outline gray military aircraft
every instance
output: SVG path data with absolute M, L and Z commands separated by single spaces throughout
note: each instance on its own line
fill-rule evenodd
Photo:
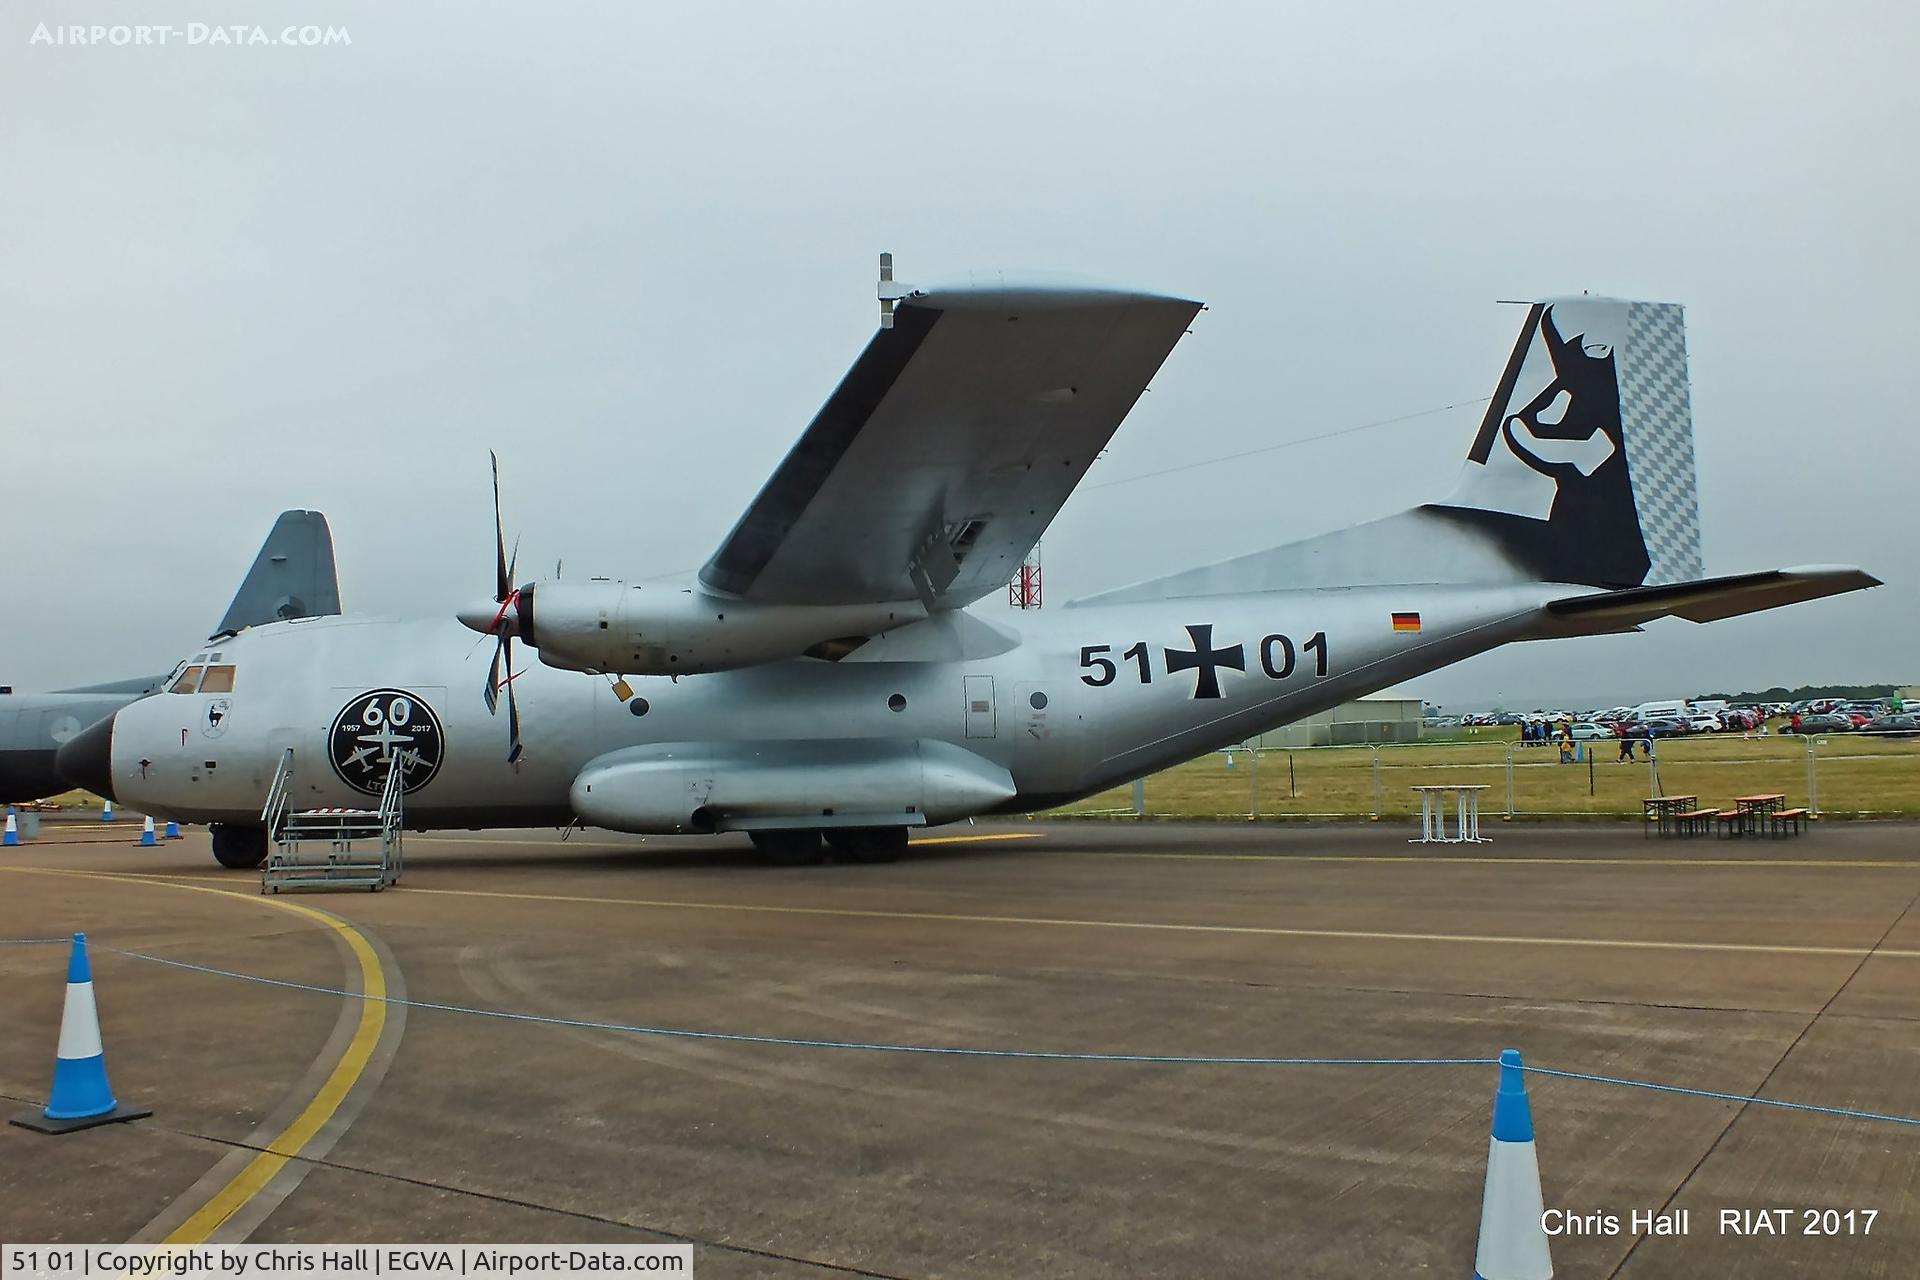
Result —
M 58 794 L 73 785 L 60 776 L 55 765 L 57 749 L 84 729 L 136 699 L 158 691 L 168 683 L 169 675 L 153 675 L 39 694 L 15 694 L 10 687 L 0 689 L 0 802 L 21 803 Z M 332 543 L 325 517 L 317 511 L 289 510 L 280 514 L 214 634 L 229 637 L 245 628 L 293 618 L 339 614 L 340 606 Z
M 1057 806 L 1512 641 L 1629 631 L 1669 614 L 1700 623 L 1878 584 L 1859 569 L 1826 567 L 1703 577 L 1682 308 L 1582 296 L 1533 304 L 1450 496 L 1383 520 L 1119 589 L 1054 611 L 1012 613 L 967 608 L 1003 586 L 1079 481 L 1200 309 L 1173 296 L 996 285 L 898 292 L 881 328 L 705 567 L 679 581 L 549 580 L 515 586 L 500 524 L 497 468 L 495 596 L 450 618 L 301 620 L 255 628 L 194 655 L 189 669 L 227 670 L 232 684 L 215 699 L 189 681 L 128 706 L 64 746 L 58 765 L 74 781 L 161 814 L 213 824 L 215 856 L 227 866 L 256 865 L 265 852 L 262 797 L 289 759 L 297 807 L 365 806 L 397 772 L 409 828 L 586 824 L 638 833 L 746 832 L 776 862 L 817 860 L 824 842 L 853 861 L 894 857 L 915 827 Z M 484 682 L 471 631 L 494 641 Z M 540 658 L 515 672 L 516 640 Z

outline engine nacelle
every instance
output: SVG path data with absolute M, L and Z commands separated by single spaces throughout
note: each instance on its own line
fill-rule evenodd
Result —
M 830 739 L 734 743 L 662 743 L 620 749 L 592 760 L 575 779 L 570 793 L 573 810 L 584 823 L 641 834 L 706 833 L 723 830 L 934 825 L 981 813 L 1014 796 L 1017 791 L 1008 770 L 956 745 L 931 739 Z
M 771 604 L 714 596 L 696 584 L 633 584 L 614 579 L 580 582 L 549 581 L 520 587 L 505 623 L 550 666 L 627 675 L 677 675 L 727 670 L 799 656 L 822 643 L 869 636 L 926 617 L 919 601 L 837 606 Z

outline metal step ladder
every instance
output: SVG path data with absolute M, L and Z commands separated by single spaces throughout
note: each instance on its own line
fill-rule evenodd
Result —
M 402 771 L 399 755 L 394 755 L 377 809 L 329 808 L 296 811 L 290 808 L 294 767 L 293 749 L 283 752 L 262 814 L 271 844 L 262 872 L 262 893 L 331 888 L 366 888 L 375 893 L 399 880 L 403 868 Z

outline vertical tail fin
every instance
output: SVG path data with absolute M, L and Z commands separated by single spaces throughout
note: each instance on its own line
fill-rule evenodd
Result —
M 1533 303 L 1487 409 L 1453 493 L 1443 500 L 1378 520 L 1110 591 L 1085 602 L 1110 603 L 1281 589 L 1424 583 L 1559 583 L 1613 590 L 1691 582 L 1703 576 L 1683 309 L 1680 305 L 1583 297 Z
M 1533 304 L 1478 432 L 1455 492 L 1425 509 L 1482 531 L 1541 580 L 1615 588 L 1673 583 L 1703 577 L 1683 308 L 1674 304 L 1577 297 Z
M 341 612 L 335 561 L 329 526 L 322 512 L 291 509 L 281 513 L 213 635 L 236 632 L 246 627 L 300 617 L 334 615 Z

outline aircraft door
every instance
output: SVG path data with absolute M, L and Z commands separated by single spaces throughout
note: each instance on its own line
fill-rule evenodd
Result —
M 986 675 L 964 676 L 965 716 L 965 738 L 992 738 L 996 736 L 996 714 L 993 677 Z
M 1066 791 L 1078 784 L 1086 749 L 1085 725 L 1074 689 L 1059 681 L 1031 681 L 1017 683 L 1009 711 L 1013 758 L 1017 761 L 1016 777 L 1023 789 Z

